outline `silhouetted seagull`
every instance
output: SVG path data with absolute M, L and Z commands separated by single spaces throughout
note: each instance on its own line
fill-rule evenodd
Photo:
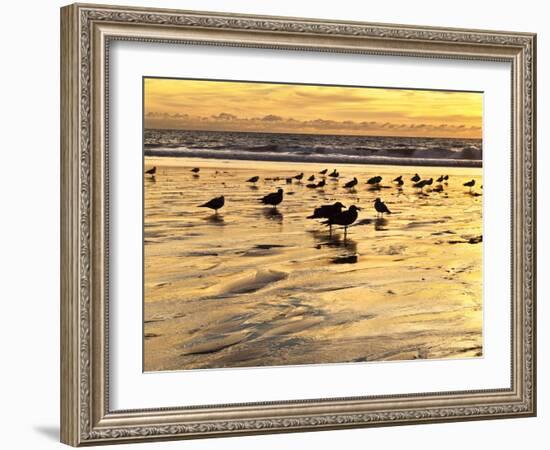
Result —
M 315 180 L 315 175 L 311 175 L 308 179 L 308 181 L 312 182 L 313 181 Z
M 259 176 L 254 176 L 250 178 L 246 181 L 254 184 L 259 180 Z
M 306 218 L 308 219 L 327 219 L 332 217 L 342 212 L 345 207 L 341 202 L 336 202 L 333 204 L 327 205 L 323 205 L 319 207 L 315 208 L 314 213 Z
M 155 165 L 154 167 L 146 171 L 145 173 L 152 176 L 153 177 L 155 177 L 157 169 L 157 168 Z
M 216 214 L 217 214 L 218 209 L 222 208 L 224 206 L 225 200 L 223 194 L 222 196 L 216 197 L 201 205 L 198 206 L 208 208 L 215 210 Z
M 356 177 L 354 177 L 353 180 L 350 181 L 345 184 L 344 187 L 350 189 L 357 185 L 358 183 L 358 181 Z
M 259 200 L 261 203 L 275 207 L 282 202 L 283 198 L 283 190 L 284 189 L 280 188 L 275 193 L 271 193 L 263 197 Z
M 191 172 L 192 172 L 196 174 L 198 174 L 200 172 L 200 168 L 196 167 L 192 169 L 191 168 Z
M 413 181 L 415 183 L 419 182 L 421 179 L 421 178 L 418 174 L 417 172 L 411 179 L 411 181 Z
M 286 178 L 286 184 L 291 184 L 292 182 L 292 178 Z
M 319 188 L 321 188 L 325 186 L 326 182 L 323 178 L 322 180 L 318 182 L 316 187 Z
M 313 214 L 307 217 L 307 219 L 329 219 L 328 225 L 329 225 L 330 232 L 332 235 L 332 223 L 329 222 L 333 217 L 341 213 L 345 206 L 341 202 L 337 202 L 331 205 L 323 205 L 315 209 Z
M 391 212 L 386 205 L 380 198 L 376 198 L 375 202 L 374 203 L 375 210 L 377 211 L 377 216 L 379 215 L 383 215 L 384 213 L 391 214 Z
M 303 171 L 302 173 L 299 174 L 294 176 L 293 178 L 299 181 L 301 181 L 304 175 Z
M 316 183 L 309 183 L 305 186 L 308 188 L 310 188 L 314 189 L 318 187 L 318 184 Z
M 470 193 L 472 188 L 475 184 L 475 180 L 473 178 L 471 181 L 467 182 L 464 183 L 463 186 L 468 187 L 469 187 L 469 191 Z
M 331 171 L 331 173 L 327 176 L 334 178 L 338 178 L 339 177 L 339 173 L 335 168 L 332 173 Z
M 445 178 L 444 177 L 442 174 L 439 178 L 437 178 L 436 182 L 441 183 L 443 182 Z
M 367 184 L 372 185 L 380 185 L 378 184 L 382 181 L 382 177 L 380 176 L 374 176 L 367 180 Z
M 344 227 L 344 241 L 347 237 L 347 228 L 356 220 L 358 216 L 358 212 L 359 208 L 352 204 L 348 209 L 338 214 L 327 220 L 324 224 L 328 224 L 330 226 L 335 225 L 339 225 Z
M 449 177 L 449 175 L 446 175 L 442 178 L 446 181 L 448 181 Z
M 431 178 L 429 179 L 422 180 L 414 184 L 413 187 L 418 188 L 419 188 L 422 193 L 425 186 L 431 185 L 433 182 L 433 178 Z
M 327 173 L 328 169 L 324 169 L 320 171 L 319 174 L 324 175 Z
M 438 184 L 434 189 L 433 187 L 433 191 L 436 192 L 443 192 L 444 189 L 442 184 Z
M 397 177 L 392 181 L 395 183 L 399 186 L 401 186 L 405 183 L 404 182 L 402 178 L 402 175 L 401 175 Z

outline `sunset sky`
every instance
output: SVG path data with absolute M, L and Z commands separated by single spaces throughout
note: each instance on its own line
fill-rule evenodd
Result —
M 144 83 L 144 120 L 146 128 L 169 129 L 296 133 L 395 136 L 452 137 L 459 138 L 482 138 L 482 93 L 371 88 L 360 88 L 262 83 L 232 82 L 145 78 Z

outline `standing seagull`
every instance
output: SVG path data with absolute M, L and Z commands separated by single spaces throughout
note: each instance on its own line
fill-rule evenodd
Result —
M 438 183 L 442 183 L 443 182 L 445 178 L 444 179 L 444 175 L 442 175 L 438 178 L 437 178 L 436 182 Z
M 193 174 L 198 174 L 200 172 L 200 168 L 196 167 L 192 169 L 191 168 L 191 172 L 195 173 Z
M 294 176 L 293 178 L 299 181 L 301 181 L 304 175 L 303 171 L 302 173 L 299 174 Z
M 380 176 L 376 176 L 372 177 L 367 180 L 367 184 L 372 185 L 378 186 L 381 181 L 382 181 L 382 177 Z
M 335 179 L 339 177 L 339 173 L 335 168 L 328 176 L 333 178 Z
M 264 204 L 273 206 L 274 208 L 283 201 L 283 190 L 284 189 L 280 188 L 276 191 L 278 192 L 268 194 L 260 199 L 259 201 Z
M 402 175 L 401 175 L 397 177 L 392 181 L 398 185 L 396 186 L 401 186 L 405 183 L 404 182 L 402 178 Z
M 259 180 L 259 176 L 254 176 L 250 178 L 246 181 L 248 182 L 251 183 L 255 183 L 254 184 Z
M 350 189 L 354 187 L 358 184 L 358 181 L 356 177 L 354 177 L 353 180 L 352 180 L 348 182 L 344 185 L 344 188 Z
M 145 173 L 152 176 L 154 178 L 156 175 L 157 168 L 155 165 L 154 167 L 146 171 Z
M 305 218 L 308 219 L 328 219 L 328 223 L 330 231 L 330 234 L 332 234 L 332 225 L 331 220 L 336 216 L 340 214 L 345 207 L 341 202 L 337 202 L 330 205 L 323 205 L 315 209 L 313 214 Z
M 469 187 L 469 192 L 471 192 L 472 188 L 475 184 L 475 180 L 473 178 L 471 181 L 467 182 L 464 183 L 463 186 L 468 187 Z
M 329 169 L 324 168 L 326 169 L 321 170 L 319 173 L 319 174 L 323 175 L 327 175 L 326 174 L 328 170 Z
M 314 213 L 306 218 L 308 219 L 319 219 L 317 218 L 327 219 L 335 215 L 340 214 L 345 207 L 341 202 L 336 202 L 333 204 L 327 205 L 323 205 L 319 207 L 315 208 Z
M 325 179 L 323 179 L 317 183 L 316 187 L 318 188 L 322 188 L 324 187 L 326 183 Z
M 315 175 L 311 175 L 308 179 L 308 181 L 313 182 L 315 179 Z
M 377 212 L 377 216 L 380 215 L 384 216 L 383 215 L 384 213 L 391 214 L 391 212 L 388 208 L 386 204 L 379 198 L 376 198 L 375 202 L 374 203 L 374 207 Z
M 417 183 L 421 180 L 421 177 L 417 174 L 419 173 L 415 173 L 415 174 L 411 179 L 412 182 Z
M 347 238 L 347 228 L 354 222 L 355 222 L 358 216 L 358 212 L 359 208 L 352 204 L 348 209 L 336 215 L 330 219 L 325 222 L 324 223 L 330 226 L 335 225 L 339 225 L 344 227 L 344 242 Z
M 431 179 L 423 180 L 422 180 L 414 184 L 413 187 L 421 189 L 420 190 L 420 192 L 423 192 L 423 188 L 426 186 L 432 185 L 433 181 L 433 178 L 429 178 Z
M 208 208 L 215 210 L 216 215 L 219 209 L 223 207 L 225 202 L 224 196 L 222 195 L 223 196 L 216 197 L 201 205 L 198 206 Z

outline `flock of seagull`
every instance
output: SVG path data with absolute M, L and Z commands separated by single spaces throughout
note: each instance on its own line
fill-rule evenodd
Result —
M 352 204 L 348 209 L 339 201 L 333 204 L 325 205 L 315 208 L 313 213 L 306 219 L 320 219 L 322 224 L 327 225 L 332 236 L 332 227 L 336 225 L 344 228 L 344 239 L 347 239 L 347 228 L 357 220 L 360 207 Z M 313 189 L 323 188 L 326 184 L 326 176 L 338 181 L 340 175 L 336 168 L 330 173 L 325 169 L 319 172 L 321 179 L 315 183 L 316 175 L 308 177 L 306 187 Z M 270 193 L 258 199 L 260 203 L 275 208 L 282 203 L 284 196 L 284 191 L 281 187 L 275 192 Z M 422 195 L 426 187 L 434 184 L 433 178 L 422 179 L 416 172 L 410 179 L 414 188 L 418 189 Z M 221 195 L 197 206 L 199 207 L 213 209 L 216 215 L 225 204 L 225 197 Z M 376 198 L 373 205 L 378 217 L 383 217 L 383 214 L 392 214 L 387 206 L 380 198 Z M 449 175 L 442 175 L 434 181 L 438 184 L 431 190 L 441 193 L 444 189 L 443 185 L 448 183 Z M 382 176 L 375 176 L 367 179 L 366 184 L 370 185 L 372 190 L 381 189 Z M 303 172 L 291 177 L 285 178 L 286 184 L 292 184 L 295 180 L 301 183 L 304 176 Z M 343 185 L 344 189 L 351 190 L 360 182 L 355 177 Z M 399 190 L 406 182 L 401 175 L 391 180 Z M 144 172 L 155 180 L 158 167 L 155 166 Z M 254 185 L 260 180 L 260 176 L 253 176 L 245 181 Z M 462 185 L 468 187 L 470 194 L 476 180 L 472 179 Z M 191 170 L 194 176 L 199 176 L 200 168 L 196 167 Z M 264 179 L 267 181 L 281 181 L 280 177 Z

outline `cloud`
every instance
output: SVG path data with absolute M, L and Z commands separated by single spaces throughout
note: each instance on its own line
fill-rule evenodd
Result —
M 223 112 L 216 115 L 212 115 L 211 118 L 215 120 L 227 121 L 238 120 L 238 118 L 236 115 L 228 113 Z
M 280 116 L 271 114 L 265 116 L 260 120 L 262 120 L 266 122 L 274 122 L 283 121 L 283 118 Z
M 261 117 L 240 117 L 234 114 L 224 112 L 208 116 L 193 115 L 178 113 L 148 112 L 145 116 L 146 121 L 145 125 L 149 128 L 174 128 L 194 130 L 249 131 L 289 133 L 314 133 L 337 134 L 425 136 L 443 137 L 447 136 L 466 137 L 471 136 L 472 131 L 480 131 L 482 127 L 468 126 L 461 124 L 452 125 L 445 123 L 416 123 L 365 121 L 346 120 L 342 121 L 318 118 L 311 120 L 298 120 L 294 118 L 286 118 L 272 113 Z

